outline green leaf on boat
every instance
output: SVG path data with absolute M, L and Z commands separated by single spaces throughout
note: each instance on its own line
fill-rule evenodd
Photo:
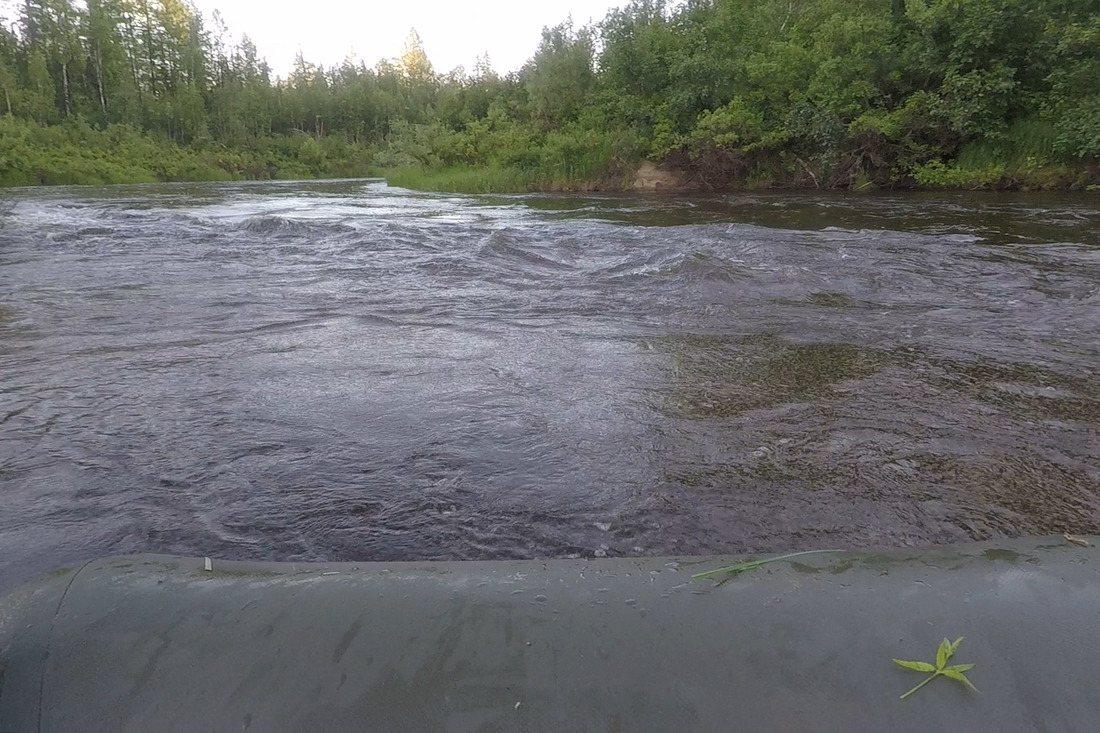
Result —
M 945 638 L 938 646 L 935 665 L 925 662 L 901 660 L 896 658 L 892 659 L 897 665 L 911 670 L 929 674 L 927 678 L 911 689 L 901 695 L 901 699 L 905 699 L 933 680 L 938 676 L 943 676 L 963 683 L 975 692 L 980 692 L 964 674 L 976 665 L 971 663 L 946 666 L 947 661 L 953 656 L 964 637 L 959 637 L 953 642 Z
M 697 580 L 725 575 L 730 576 L 754 569 L 766 564 L 789 559 L 796 557 L 815 554 L 842 552 L 842 550 L 828 549 L 796 552 L 773 557 L 747 561 L 709 571 L 693 574 L 692 579 Z
M 969 680 L 963 673 L 951 668 L 947 668 L 942 671 L 942 674 L 947 677 L 961 682 L 974 691 L 980 693 L 980 692 Z
M 937 651 L 935 669 L 943 669 L 953 652 L 951 642 L 945 638 L 940 644 Z

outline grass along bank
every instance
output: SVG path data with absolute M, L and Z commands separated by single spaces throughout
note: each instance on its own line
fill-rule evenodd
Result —
M 998 141 L 982 140 L 965 145 L 954 159 L 935 159 L 886 176 L 829 177 L 824 173 L 816 174 L 799 158 L 776 151 L 766 156 L 705 151 L 693 155 L 667 154 L 658 164 L 645 159 L 628 136 L 548 134 L 514 128 L 488 133 L 476 127 L 460 130 L 404 128 L 377 145 L 354 144 L 337 135 L 319 139 L 303 133 L 252 139 L 246 146 L 230 147 L 206 138 L 187 145 L 122 124 L 98 129 L 76 118 L 64 124 L 44 126 L 7 115 L 0 117 L 0 186 L 87 184 L 91 185 L 185 181 L 282 180 L 383 176 L 390 185 L 417 190 L 467 194 L 494 193 L 614 191 L 698 191 L 777 188 L 921 189 L 926 190 L 1096 190 L 1100 183 L 1100 165 L 1091 159 L 1067 160 L 1054 150 L 1049 129 L 1016 130 Z
M 370 174 L 370 153 L 365 147 L 350 145 L 338 138 L 318 141 L 306 135 L 255 139 L 246 147 L 230 148 L 208 139 L 186 145 L 124 125 L 111 125 L 99 130 L 77 119 L 62 125 L 42 126 L 10 116 L 1 116 L 0 121 L 0 186 L 55 185 L 90 185 L 187 181 L 213 181 L 355 177 Z

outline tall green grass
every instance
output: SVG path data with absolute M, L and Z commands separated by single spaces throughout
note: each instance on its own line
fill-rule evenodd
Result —
M 919 186 L 930 188 L 965 189 L 1021 188 L 1031 189 L 1077 188 L 1089 183 L 1088 170 L 1071 170 L 1056 150 L 1057 130 L 1054 124 L 1046 120 L 1035 117 L 1016 121 L 1005 133 L 973 141 L 963 146 L 954 161 L 946 162 L 935 160 L 911 171 Z
M 188 146 L 123 125 L 113 125 L 100 129 L 81 122 L 42 126 L 17 118 L 0 115 L 0 186 L 139 183 L 166 181 L 222 181 L 250 179 L 333 177 L 349 177 L 368 174 L 369 152 L 362 146 L 355 146 L 336 139 L 323 139 L 319 144 L 307 137 L 315 149 L 303 151 L 306 143 L 300 139 L 256 139 L 247 147 L 232 149 L 210 142 Z
M 537 183 L 537 176 L 532 172 L 514 168 L 456 166 L 440 170 L 431 170 L 419 167 L 408 166 L 384 171 L 384 176 L 388 185 L 416 190 L 452 193 L 519 193 L 533 190 Z
M 985 170 L 1000 165 L 1010 170 L 1026 165 L 1034 166 L 1049 163 L 1055 159 L 1055 145 L 1057 134 L 1054 124 L 1036 117 L 1016 121 L 1003 135 L 987 137 L 967 144 L 960 150 L 956 163 L 960 170 Z
M 591 169 L 543 170 L 539 169 L 505 168 L 493 166 L 479 167 L 462 165 L 436 170 L 422 167 L 408 166 L 383 170 L 382 174 L 388 185 L 416 190 L 451 193 L 490 194 L 519 193 L 534 191 L 567 191 L 616 190 L 626 187 L 627 181 L 589 174 Z
M 472 123 L 460 129 L 435 123 L 396 125 L 376 152 L 374 163 L 385 170 L 385 177 L 391 185 L 421 190 L 470 193 L 512 193 L 532 190 L 567 191 L 622 188 L 625 175 L 640 158 L 637 140 L 630 134 L 595 131 L 574 124 L 562 129 L 543 130 L 517 123 L 497 124 Z

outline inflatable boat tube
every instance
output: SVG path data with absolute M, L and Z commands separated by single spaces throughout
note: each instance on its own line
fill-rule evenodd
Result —
M 741 731 L 881 733 L 944 731 L 1100 731 L 1100 562 L 1094 537 L 1089 548 L 1060 536 L 931 550 L 808 555 L 755 568 L 720 583 L 691 576 L 732 562 L 729 558 L 307 564 L 229 562 L 159 556 L 101 559 L 26 585 L 0 599 L 0 733 L 82 733 L 432 731 Z M 981 694 L 954 680 L 939 677 L 905 700 L 898 697 L 927 676 L 892 663 L 892 657 L 934 663 L 940 640 L 965 637 L 951 663 L 973 663 L 967 675 Z

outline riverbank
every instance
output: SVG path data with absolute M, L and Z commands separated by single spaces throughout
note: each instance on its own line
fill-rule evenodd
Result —
M 392 186 L 422 191 L 451 193 L 600 192 L 709 192 L 727 190 L 918 190 L 1100 191 L 1100 162 L 1087 160 L 1072 163 L 1026 158 L 1007 159 L 971 154 L 949 162 L 934 160 L 904 172 L 841 168 L 842 174 L 822 175 L 801 159 L 784 156 L 748 161 L 715 151 L 704 156 L 670 155 L 661 160 L 596 160 L 575 168 L 554 165 L 514 166 L 467 164 L 444 166 L 394 165 L 385 148 L 351 143 L 337 137 L 316 139 L 307 135 L 258 139 L 245 148 L 232 148 L 209 141 L 186 146 L 120 124 L 97 129 L 85 124 L 44 127 L 11 118 L 0 118 L 0 186 L 83 185 L 250 180 L 295 180 L 381 176 Z
M 916 168 L 908 175 L 888 178 L 857 175 L 846 181 L 824 181 L 811 172 L 772 164 L 769 171 L 750 175 L 733 171 L 708 171 L 706 166 L 683 160 L 655 162 L 645 160 L 628 173 L 591 179 L 556 178 L 533 171 L 491 167 L 478 168 L 463 166 L 437 170 L 409 167 L 378 172 L 390 185 L 427 192 L 468 193 L 512 193 L 629 192 L 684 193 L 747 190 L 954 191 L 1100 191 L 1100 164 L 1071 165 L 1030 160 L 1002 162 L 976 166 L 958 162 L 947 164 L 937 161 Z

